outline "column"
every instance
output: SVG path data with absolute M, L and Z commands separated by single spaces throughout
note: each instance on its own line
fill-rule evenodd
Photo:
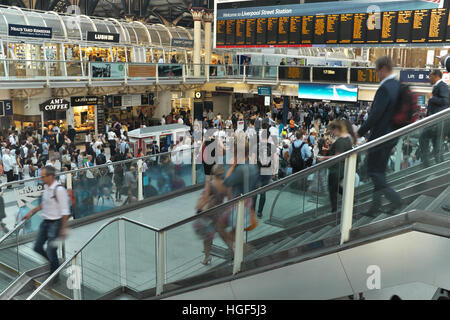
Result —
M 211 63 L 211 59 L 212 43 L 211 39 L 212 35 L 212 22 L 214 18 L 214 10 L 212 9 L 205 9 L 204 15 L 203 16 L 203 20 L 205 24 L 205 73 L 210 75 L 209 70 L 209 66 Z
M 201 25 L 204 9 L 202 8 L 192 8 L 191 11 L 193 17 L 194 23 L 194 55 L 193 59 L 194 67 L 194 76 L 196 77 L 200 77 L 201 73 L 201 65 L 200 67 L 201 59 L 200 55 L 201 49 Z

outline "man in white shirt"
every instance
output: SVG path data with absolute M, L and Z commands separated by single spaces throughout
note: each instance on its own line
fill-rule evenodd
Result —
M 108 141 L 110 149 L 110 155 L 113 156 L 115 155 L 116 143 L 116 135 L 114 131 L 113 130 L 109 130 L 111 131 L 108 131 Z
M 17 146 L 15 137 L 15 133 L 14 131 L 12 132 L 11 133 L 9 137 L 9 141 L 11 146 L 16 146 L 16 144 Z
M 161 55 L 158 61 L 158 63 L 163 64 L 164 62 L 163 56 Z
M 14 158 L 10 156 L 10 149 L 6 148 L 8 149 L 5 149 L 5 154 L 4 154 L 2 159 L 4 170 L 7 176 L 7 182 L 9 182 L 13 181 L 13 167 L 14 161 L 13 163 Z
M 24 220 L 30 219 L 36 212 L 42 210 L 42 215 L 43 221 L 40 226 L 34 247 L 34 250 L 46 258 L 50 261 L 50 275 L 59 268 L 59 262 L 57 252 L 57 246 L 55 242 L 58 238 L 65 238 L 67 234 L 67 221 L 70 215 L 69 199 L 67 191 L 63 186 L 59 185 L 55 178 L 55 169 L 52 167 L 45 167 L 41 172 L 41 179 L 45 185 L 41 204 L 37 207 L 33 209 L 21 219 Z M 43 247 L 47 241 L 47 247 L 45 251 Z M 57 282 L 57 278 L 53 281 Z
M 165 125 L 166 123 L 165 116 L 164 114 L 161 118 L 161 125 Z
M 177 122 L 179 124 L 183 125 L 184 123 L 182 116 L 181 118 L 180 116 Z

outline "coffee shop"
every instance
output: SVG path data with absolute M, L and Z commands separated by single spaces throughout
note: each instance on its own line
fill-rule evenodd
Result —
M 60 128 L 67 128 L 67 118 L 66 113 L 70 108 L 70 102 L 63 98 L 51 98 L 44 102 L 39 105 L 39 109 L 40 108 L 43 126 L 42 131 L 47 130 L 52 130 L 56 126 Z

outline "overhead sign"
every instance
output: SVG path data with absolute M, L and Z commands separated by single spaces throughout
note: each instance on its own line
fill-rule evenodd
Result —
M 88 106 L 97 105 L 98 103 L 98 97 L 94 96 L 86 96 L 82 97 L 71 97 L 71 104 L 73 107 L 78 106 Z
M 41 111 L 65 111 L 70 108 L 70 102 L 62 98 L 52 98 L 54 99 L 50 99 L 43 103 L 39 105 Z
M 119 34 L 115 33 L 105 33 L 88 31 L 87 34 L 87 40 L 89 41 L 104 42 L 108 42 L 119 43 Z
M 8 116 L 13 115 L 13 107 L 12 100 L 0 100 L 0 116 Z
M 258 87 L 258 95 L 269 96 L 271 95 L 271 87 Z
M 194 45 L 194 41 L 189 39 L 173 38 L 172 37 L 171 46 L 176 47 L 187 47 L 192 48 Z
M 429 75 L 431 71 L 415 70 L 403 70 L 405 71 L 400 71 L 400 82 L 419 83 L 429 83 Z
M 22 25 L 14 24 L 9 24 L 8 27 L 8 36 L 22 37 L 45 38 L 51 39 L 52 37 L 52 28 L 47 27 L 33 26 Z

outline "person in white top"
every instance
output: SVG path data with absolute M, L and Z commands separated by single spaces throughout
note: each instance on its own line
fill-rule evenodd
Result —
M 158 63 L 164 63 L 164 61 L 163 56 L 161 56 L 158 61 Z
M 12 131 L 9 137 L 9 141 L 11 146 L 16 146 L 16 144 L 15 133 L 13 132 Z
M 41 179 L 45 185 L 41 204 L 33 209 L 26 215 L 21 220 L 28 220 L 36 213 L 41 210 L 43 220 L 40 226 L 34 246 L 34 250 L 50 261 L 50 275 L 59 268 L 59 262 L 57 252 L 57 246 L 54 242 L 59 238 L 65 238 L 67 234 L 67 221 L 70 215 L 69 199 L 67 191 L 63 186 L 59 185 L 55 178 L 55 169 L 52 167 L 45 167 L 41 172 Z M 47 247 L 44 251 L 44 245 L 47 241 Z
M 184 122 L 181 116 L 178 120 L 178 124 L 182 124 L 180 125 L 184 124 Z
M 164 114 L 161 118 L 161 125 L 165 125 L 166 123 L 165 116 Z
M 5 149 L 5 153 L 2 158 L 2 159 L 4 170 L 7 176 L 7 182 L 9 182 L 13 181 L 13 167 L 15 160 L 15 158 L 10 155 L 10 149 Z

